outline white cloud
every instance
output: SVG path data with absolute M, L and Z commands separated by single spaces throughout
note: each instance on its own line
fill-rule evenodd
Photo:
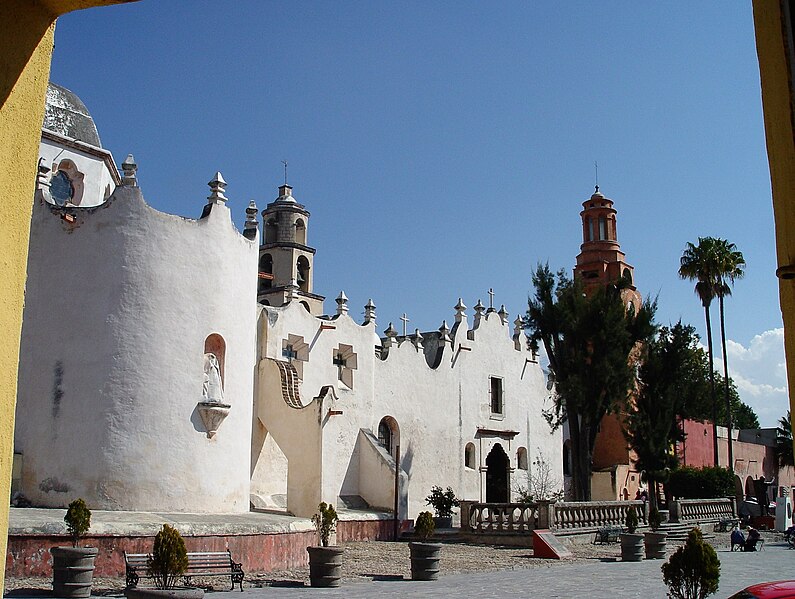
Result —
M 729 375 L 735 382 L 741 399 L 755 410 L 762 427 L 776 427 L 779 418 L 784 416 L 789 406 L 789 400 L 784 349 L 784 332 L 782 327 L 763 332 L 752 339 L 747 347 L 732 340 L 727 340 L 727 353 L 729 368 Z M 715 349 L 715 368 L 721 373 L 723 368 L 719 342 Z

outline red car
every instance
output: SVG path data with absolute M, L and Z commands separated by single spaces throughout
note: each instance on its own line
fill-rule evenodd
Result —
M 731 596 L 730 599 L 795 599 L 795 580 L 790 580 L 786 581 L 769 582 L 752 585 L 741 591 Z

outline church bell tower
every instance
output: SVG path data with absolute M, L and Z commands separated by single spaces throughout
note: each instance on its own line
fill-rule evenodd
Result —
M 322 315 L 324 297 L 312 292 L 312 268 L 315 249 L 307 245 L 307 227 L 310 214 L 303 205 L 299 204 L 292 195 L 292 187 L 286 184 L 279 187 L 279 196 L 262 211 L 263 223 L 263 242 L 259 250 L 259 273 L 257 298 L 259 303 L 272 306 L 281 306 L 292 301 L 298 301 L 313 315 Z
M 587 290 L 599 286 L 604 286 L 623 277 L 629 282 L 629 287 L 623 291 L 624 301 L 631 301 L 636 311 L 641 307 L 642 299 L 634 284 L 634 268 L 628 264 L 617 240 L 616 211 L 613 207 L 613 201 L 602 194 L 597 185 L 594 194 L 583 203 L 583 209 L 580 214 L 582 221 L 583 241 L 580 252 L 577 257 L 573 276 L 582 279 Z

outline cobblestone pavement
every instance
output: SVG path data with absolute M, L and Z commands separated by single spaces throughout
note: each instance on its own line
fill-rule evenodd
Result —
M 563 538 L 576 557 L 572 560 L 554 561 L 533 558 L 530 549 L 450 544 L 443 545 L 441 566 L 443 575 L 435 582 L 410 582 L 408 548 L 405 543 L 365 542 L 345 544 L 343 585 L 336 589 L 313 589 L 308 586 L 308 568 L 303 568 L 290 571 L 247 575 L 245 586 L 248 599 L 279 597 L 344 597 L 353 599 L 377 596 L 422 598 L 455 596 L 486 598 L 490 597 L 529 596 L 555 598 L 621 599 L 634 597 L 652 599 L 665 597 L 666 591 L 660 570 L 663 560 L 622 563 L 619 558 L 620 550 L 617 545 L 590 545 L 590 536 Z M 766 550 L 751 554 L 728 551 L 728 534 L 718 534 L 711 540 L 721 560 L 721 586 L 716 598 L 724 598 L 754 582 L 795 577 L 795 551 L 787 550 L 777 535 L 766 533 Z M 50 579 L 28 578 L 6 580 L 6 597 L 50 597 Z M 120 596 L 124 584 L 122 579 L 96 579 L 94 586 L 94 595 Z M 240 592 L 229 592 L 229 582 L 216 578 L 207 580 L 207 590 L 213 589 L 212 597 L 219 599 L 240 598 Z

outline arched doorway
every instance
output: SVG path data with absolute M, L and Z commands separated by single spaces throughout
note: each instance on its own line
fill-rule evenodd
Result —
M 501 445 L 497 442 L 489 453 L 486 459 L 486 503 L 508 503 L 510 499 L 509 486 L 509 459 Z

